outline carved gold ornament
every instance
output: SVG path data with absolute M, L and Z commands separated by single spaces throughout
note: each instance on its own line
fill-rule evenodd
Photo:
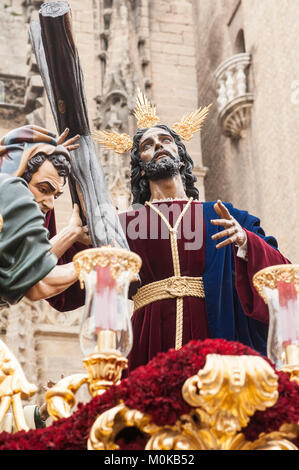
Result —
M 137 410 L 131 410 L 122 403 L 115 407 L 101 414 L 96 420 L 91 430 L 88 442 L 88 450 L 114 450 L 119 449 L 118 445 L 114 442 L 120 431 L 127 427 L 135 427 L 144 433 L 150 435 L 158 431 L 160 428 L 154 424 L 150 424 L 150 416 L 143 413 Z
M 66 377 L 62 379 L 58 382 L 50 389 L 46 391 L 45 397 L 47 404 L 47 409 L 50 416 L 55 420 L 62 418 L 66 418 L 71 416 L 71 411 L 76 403 L 76 399 L 75 395 L 78 390 L 83 384 L 87 383 L 89 379 L 88 374 L 82 374 L 78 373 L 71 376 Z
M 284 371 L 288 374 L 291 381 L 295 381 L 299 384 L 299 345 L 298 343 L 296 344 L 290 344 L 285 347 L 286 361 L 286 365 L 282 366 L 280 370 Z
M 128 360 L 122 356 L 118 351 L 111 351 L 109 354 L 107 351 L 93 354 L 84 359 L 83 362 L 84 366 L 88 371 L 89 381 L 88 379 L 89 389 L 91 396 L 96 396 L 104 392 L 114 384 L 119 385 L 121 378 L 123 369 L 127 368 Z
M 130 271 L 133 275 L 137 275 L 140 269 L 142 261 L 138 255 L 134 253 L 124 249 L 105 246 L 100 248 L 93 248 L 84 250 L 76 254 L 73 259 L 74 265 L 80 281 L 81 288 L 83 288 L 85 275 L 97 266 L 105 267 L 110 266 L 111 276 L 115 279 L 122 273 L 125 271 Z
M 184 115 L 182 119 L 174 124 L 172 128 L 182 139 L 187 141 L 191 139 L 194 133 L 200 130 L 212 104 L 205 107 L 201 108 L 187 115 Z M 94 139 L 108 149 L 112 149 L 117 153 L 123 153 L 131 150 L 134 141 L 125 133 L 119 134 L 113 131 L 94 131 L 92 134 Z M 157 115 L 155 106 L 151 105 L 148 99 L 140 90 L 137 95 L 134 113 L 137 120 L 137 128 L 150 128 L 160 123 L 160 119 Z
M 197 408 L 202 422 L 212 426 L 219 433 L 225 435 L 232 435 L 248 424 L 250 418 L 256 410 L 263 410 L 274 405 L 278 398 L 278 378 L 271 367 L 263 358 L 252 356 L 221 356 L 212 353 L 207 358 L 205 367 L 194 376 L 186 381 L 182 390 L 183 398 L 188 404 Z
M 253 284 L 259 294 L 267 305 L 267 298 L 264 291 L 264 287 L 267 287 L 271 289 L 277 289 L 277 282 L 281 281 L 288 282 L 294 282 L 295 288 L 299 295 L 299 265 L 291 265 L 285 264 L 281 265 L 272 266 L 265 268 L 257 272 L 253 277 Z
M 299 386 L 299 365 L 286 365 L 281 368 L 282 371 L 287 373 L 288 374 L 291 381 L 295 381 Z
M 72 410 L 76 403 L 76 393 L 83 384 L 87 384 L 91 397 L 101 395 L 113 385 L 119 385 L 123 369 L 127 367 L 127 359 L 121 356 L 119 352 L 113 349 L 113 336 L 114 332 L 108 330 L 99 332 L 101 337 L 99 341 L 102 345 L 103 350 L 92 354 L 83 359 L 83 366 L 87 369 L 87 373 L 80 373 L 69 376 L 62 379 L 50 389 L 46 391 L 45 397 L 47 404 L 47 408 L 50 415 L 54 420 L 71 416 Z
M 24 412 L 22 404 L 22 399 L 28 399 L 37 392 L 37 388 L 35 385 L 28 382 L 25 376 L 21 366 L 16 358 L 6 345 L 0 339 L 0 424 L 4 421 L 6 413 L 8 412 L 11 406 L 17 431 L 23 430 L 28 431 L 29 429 L 25 420 Z
M 136 410 L 131 410 L 122 403 L 103 413 L 99 416 L 92 427 L 88 443 L 88 450 L 114 450 L 119 448 L 116 442 L 120 432 L 129 427 L 134 428 L 146 438 L 146 450 L 270 450 L 278 449 L 283 450 L 298 450 L 291 440 L 299 436 L 298 425 L 283 425 L 279 431 L 266 434 L 262 433 L 255 442 L 247 441 L 244 434 L 239 431 L 245 427 L 256 410 L 263 410 L 274 405 L 278 397 L 278 378 L 271 366 L 263 358 L 256 356 L 223 356 L 215 354 L 207 355 L 205 367 L 194 376 L 186 380 L 182 389 L 182 395 L 184 399 L 192 408 L 190 414 L 182 415 L 175 425 L 158 426 L 152 423 L 149 415 Z

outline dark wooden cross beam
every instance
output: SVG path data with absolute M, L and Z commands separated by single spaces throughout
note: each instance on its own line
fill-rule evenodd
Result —
M 43 3 L 39 13 L 39 21 L 33 21 L 30 26 L 29 34 L 39 69 L 51 107 L 57 129 L 61 134 L 67 126 L 70 130 L 69 137 L 80 134 L 80 149 L 72 151 L 72 173 L 69 183 L 72 200 L 79 204 L 81 215 L 87 222 L 93 246 L 117 245 L 128 249 L 127 242 L 120 225 L 116 211 L 111 202 L 103 171 L 92 138 L 88 118 L 81 66 L 72 31 L 71 10 L 69 5 L 66 1 Z

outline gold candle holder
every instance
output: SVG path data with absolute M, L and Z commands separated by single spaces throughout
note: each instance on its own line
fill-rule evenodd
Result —
M 277 368 L 288 372 L 291 376 L 291 380 L 299 380 L 299 265 L 286 264 L 271 266 L 263 269 L 256 273 L 253 278 L 253 283 L 257 291 L 269 308 L 269 313 L 270 317 L 267 347 L 267 353 L 269 357 L 276 364 Z M 280 288 L 289 294 L 282 298 Z
M 90 393 L 93 397 L 102 394 L 113 385 L 116 385 L 120 383 L 122 372 L 127 367 L 128 363 L 127 359 L 122 356 L 115 348 L 115 332 L 107 330 L 103 330 L 98 333 L 98 352 L 96 352 L 83 359 L 83 366 L 87 369 L 89 377 L 89 389 Z
M 107 247 L 87 249 L 76 254 L 73 260 L 81 286 L 86 288 L 86 299 L 83 319 L 80 334 L 82 339 L 85 335 L 89 342 L 87 346 L 93 349 L 87 354 L 81 344 L 82 349 L 85 356 L 83 360 L 83 367 L 87 370 L 87 374 L 76 374 L 63 379 L 45 393 L 50 415 L 55 419 L 71 416 L 71 409 L 75 404 L 75 394 L 83 383 L 87 383 L 92 397 L 102 394 L 113 385 L 117 385 L 121 381 L 122 372 L 127 366 L 128 362 L 126 356 L 132 347 L 131 323 L 128 312 L 128 291 L 129 283 L 137 278 L 141 265 L 141 257 L 127 250 L 107 246 Z

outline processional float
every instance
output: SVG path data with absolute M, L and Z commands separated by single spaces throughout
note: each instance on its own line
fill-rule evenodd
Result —
M 87 371 L 63 378 L 45 394 L 49 413 L 54 421 L 71 417 L 76 403 L 76 393 L 83 384 L 88 384 L 91 398 L 104 397 L 105 392 L 121 383 L 122 373 L 127 366 L 127 357 L 132 345 L 132 332 L 127 303 L 129 284 L 137 278 L 141 265 L 139 256 L 129 251 L 127 243 L 110 200 L 88 123 L 81 67 L 72 32 L 70 6 L 65 2 L 43 3 L 39 16 L 40 20 L 31 24 L 30 33 L 32 43 L 58 131 L 62 132 L 68 126 L 71 135 L 80 134 L 80 149 L 73 151 L 71 187 L 72 200 L 79 204 L 82 217 L 87 221 L 94 248 L 82 251 L 75 256 L 74 262 L 81 284 L 86 290 L 86 298 L 80 334 L 81 348 L 84 354 L 83 368 Z M 296 450 L 295 441 L 299 439 L 298 422 L 284 422 L 273 432 L 262 432 L 254 441 L 245 437 L 251 419 L 257 411 L 262 412 L 275 406 L 279 401 L 279 371 L 286 371 L 293 388 L 299 381 L 299 265 L 282 265 L 264 269 L 254 275 L 253 284 L 269 307 L 270 316 L 268 356 L 275 366 L 259 355 L 230 355 L 212 352 L 213 340 L 209 340 L 210 353 L 205 356 L 202 368 L 185 380 L 178 392 L 182 400 L 189 408 L 189 413 L 184 413 L 172 424 L 158 424 L 148 412 L 128 407 L 122 399 L 98 415 L 91 427 L 86 447 L 92 450 L 116 450 L 121 448 L 117 442 L 120 434 L 125 435 L 126 430 L 135 429 L 142 435 L 145 450 Z M 27 381 L 17 361 L 4 344 L 0 342 L 0 423 L 12 403 L 18 430 L 28 430 L 22 412 L 21 399 L 30 398 L 37 388 Z M 133 376 L 131 394 L 135 393 Z M 163 383 L 163 371 L 158 381 Z

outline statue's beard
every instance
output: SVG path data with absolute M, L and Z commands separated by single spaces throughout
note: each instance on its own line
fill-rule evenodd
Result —
M 162 179 L 169 178 L 173 177 L 179 174 L 180 172 L 181 163 L 179 157 L 176 157 L 166 150 L 164 153 L 167 154 L 167 157 L 162 158 L 157 161 L 155 156 L 150 162 L 144 163 L 146 162 L 141 162 L 140 166 L 144 171 L 145 175 L 149 180 L 154 181 Z

